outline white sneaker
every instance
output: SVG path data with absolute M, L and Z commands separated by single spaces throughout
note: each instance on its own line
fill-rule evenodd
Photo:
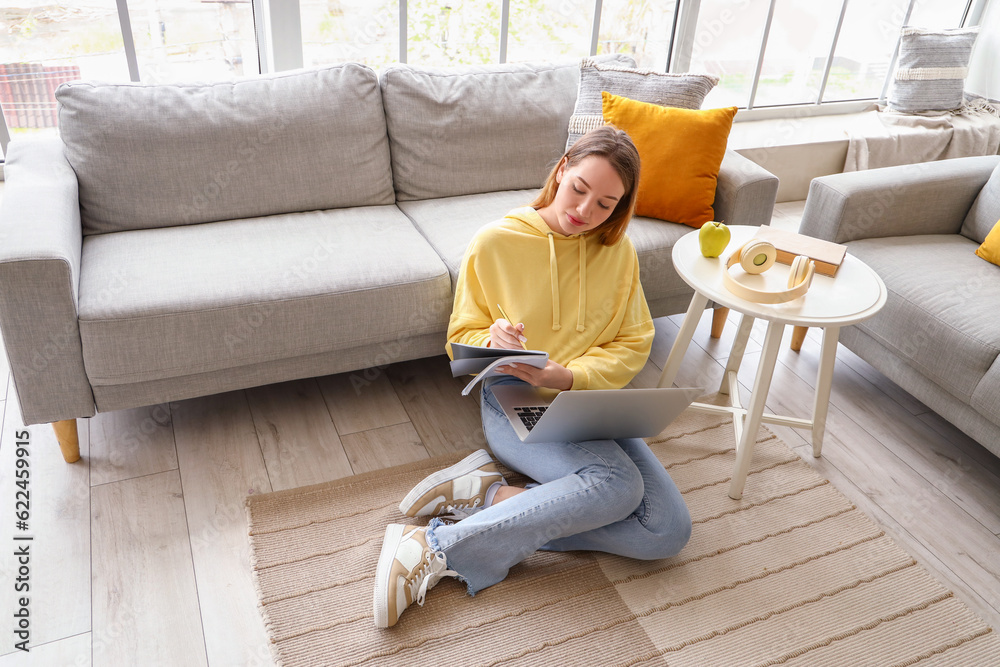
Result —
M 406 496 L 399 506 L 400 511 L 407 516 L 436 516 L 452 509 L 476 508 L 486 505 L 490 488 L 497 483 L 498 487 L 507 484 L 486 449 L 480 449 L 450 467 L 431 474 L 415 486 Z
M 426 527 L 391 524 L 387 526 L 377 568 L 374 592 L 374 616 L 376 628 L 386 628 L 395 625 L 402 612 L 414 602 L 422 606 L 428 590 L 444 577 L 457 577 L 458 573 L 447 569 L 446 556 L 441 552 L 436 552 L 426 544 Z

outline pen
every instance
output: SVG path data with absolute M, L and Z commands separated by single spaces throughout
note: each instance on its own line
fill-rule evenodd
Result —
M 510 318 L 499 303 L 496 304 L 502 316 L 513 326 L 514 324 Z M 519 336 L 518 340 L 523 350 L 527 350 L 526 345 L 525 347 L 524 341 L 521 341 Z

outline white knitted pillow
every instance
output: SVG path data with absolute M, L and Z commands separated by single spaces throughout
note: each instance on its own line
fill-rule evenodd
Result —
M 963 102 L 964 85 L 973 46 L 979 31 L 979 27 L 939 30 L 931 30 L 909 27 L 904 27 L 901 32 L 899 55 L 888 100 L 889 110 L 910 113 L 937 111 L 943 112 L 960 108 Z
M 567 150 L 585 133 L 604 124 L 602 113 L 602 91 L 641 102 L 688 109 L 699 109 L 705 97 L 720 80 L 715 75 L 687 73 L 676 74 L 629 68 L 613 63 L 600 63 L 585 58 L 581 63 L 579 92 L 573 114 L 570 119 Z

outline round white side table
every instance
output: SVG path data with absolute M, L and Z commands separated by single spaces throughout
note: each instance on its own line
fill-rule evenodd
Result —
M 687 234 L 674 245 L 672 259 L 677 273 L 695 292 L 660 377 L 659 388 L 672 386 L 693 334 L 709 300 L 741 313 L 739 329 L 728 359 L 719 393 L 730 395 L 730 406 L 692 403 L 692 410 L 732 415 L 737 446 L 735 467 L 728 495 L 737 501 L 742 495 L 759 427 L 762 422 L 812 430 L 813 456 L 819 457 L 821 453 L 840 327 L 863 321 L 878 312 L 885 305 L 887 293 L 882 279 L 861 260 L 847 254 L 835 278 L 816 274 L 808 292 L 796 300 L 781 304 L 762 304 L 740 298 L 724 287 L 722 275 L 729 255 L 755 235 L 757 226 L 730 226 L 732 238 L 721 258 L 707 258 L 701 255 L 697 230 Z M 764 409 L 785 325 L 822 328 L 823 336 L 812 418 L 806 419 L 765 414 Z M 745 409 L 740 403 L 737 375 L 755 318 L 764 319 L 768 325 L 749 404 Z M 739 267 L 730 269 L 735 277 L 749 287 L 771 291 L 785 290 L 789 266 L 777 264 L 762 275 L 738 275 Z

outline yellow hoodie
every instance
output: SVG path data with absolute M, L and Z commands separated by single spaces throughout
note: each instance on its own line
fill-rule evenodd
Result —
M 622 388 L 645 366 L 655 330 L 639 279 L 639 268 L 635 250 L 627 235 L 615 246 L 603 246 L 595 235 L 566 235 L 552 231 L 535 209 L 523 206 L 479 231 L 466 250 L 455 291 L 455 300 L 447 334 L 449 342 L 483 346 L 489 341 L 491 324 L 502 317 L 496 305 L 500 304 L 516 324 L 522 321 L 528 349 L 545 350 L 552 360 L 572 370 L 573 390 Z

